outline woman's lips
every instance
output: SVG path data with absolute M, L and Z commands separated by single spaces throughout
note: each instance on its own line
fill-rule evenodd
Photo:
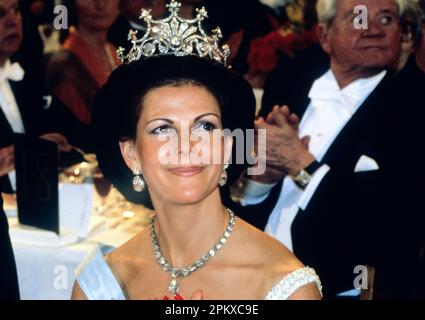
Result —
M 204 167 L 192 166 L 190 167 L 180 167 L 169 169 L 168 170 L 171 174 L 182 177 L 190 177 L 194 176 L 198 174 L 204 170 Z
M 96 20 L 101 20 L 105 18 L 106 16 L 106 14 L 94 14 L 96 15 L 91 15 L 91 19 Z
M 4 37 L 3 39 L 6 41 L 15 41 L 20 39 L 20 35 L 17 33 L 13 33 L 11 34 L 10 34 Z

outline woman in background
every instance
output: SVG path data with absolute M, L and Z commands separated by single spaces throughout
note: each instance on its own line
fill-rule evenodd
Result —
M 53 55 L 49 64 L 47 75 L 47 83 L 51 90 L 82 124 L 89 125 L 91 121 L 91 105 L 93 97 L 98 90 L 106 81 L 111 72 L 118 66 L 120 62 L 116 54 L 116 48 L 107 41 L 108 30 L 117 18 L 119 10 L 119 0 L 71 0 L 66 3 L 69 12 L 71 23 L 75 25 L 70 31 L 60 51 Z

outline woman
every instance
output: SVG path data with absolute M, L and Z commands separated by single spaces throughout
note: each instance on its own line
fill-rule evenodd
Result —
M 193 135 L 213 135 L 213 129 L 235 128 L 232 124 L 232 93 L 237 97 L 253 95 L 249 88 L 241 79 L 222 66 L 198 57 L 160 56 L 137 61 L 117 69 L 99 94 L 94 105 L 94 125 L 97 135 L 100 165 L 104 169 L 119 142 L 122 156 L 128 167 L 134 174 L 134 189 L 141 190 L 146 182 L 155 209 L 154 234 L 147 229 L 121 247 L 111 252 L 103 259 L 104 251 L 96 250 L 80 268 L 73 294 L 73 299 L 151 299 L 164 297 L 173 298 L 167 288 L 174 285 L 172 276 L 161 268 L 165 265 L 156 261 L 162 257 L 172 266 L 189 266 L 212 247 L 225 231 L 230 219 L 228 211 L 223 208 L 218 186 L 223 183 L 225 157 L 221 164 L 162 164 L 157 155 L 169 151 L 182 155 L 189 154 L 191 150 L 165 148 L 167 138 L 183 138 L 185 122 Z M 286 282 L 302 273 L 298 283 L 305 284 L 290 294 L 291 298 L 312 299 L 321 297 L 313 275 L 285 248 L 280 243 L 237 218 L 236 223 L 220 250 L 213 253 L 206 263 L 187 276 L 176 279 L 180 290 L 174 294 L 174 298 L 202 297 L 206 299 L 264 299 L 274 286 L 273 294 L 280 294 L 281 281 Z M 209 155 L 225 150 L 230 151 L 231 143 L 226 139 L 220 146 L 202 145 L 201 149 Z M 195 147 L 192 142 L 189 149 Z
M 152 36 L 164 44 L 161 53 L 134 58 L 144 47 L 143 43 L 128 55 L 130 63 L 117 68 L 97 95 L 93 109 L 93 122 L 99 164 L 106 177 L 119 180 L 121 170 L 116 160 L 119 155 L 134 178 L 127 180 L 138 193 L 148 188 L 156 215 L 149 228 L 116 250 L 98 246 L 77 270 L 77 280 L 73 292 L 73 299 L 270 299 L 320 299 L 320 281 L 312 269 L 306 268 L 280 243 L 235 216 L 233 212 L 223 206 L 220 190 L 227 182 L 227 169 L 234 146 L 232 136 L 224 133 L 224 129 L 233 130 L 247 126 L 238 109 L 253 115 L 255 100 L 249 84 L 216 60 L 221 54 L 214 39 L 212 43 L 204 42 L 200 48 L 208 47 L 211 56 L 201 58 L 195 53 L 183 56 L 188 47 L 179 45 L 186 40 L 158 32 Z M 172 1 L 169 11 L 178 12 L 176 1 Z M 169 30 L 167 26 L 161 25 L 158 30 Z M 172 53 L 170 47 L 179 51 Z
M 55 54 L 50 60 L 47 76 L 48 85 L 53 92 L 81 123 L 89 125 L 91 121 L 91 103 L 96 92 L 106 81 L 111 72 L 119 63 L 115 48 L 107 40 L 108 31 L 118 15 L 119 7 L 119 0 L 71 0 L 67 4 L 71 19 L 77 20 L 71 22 L 77 26 L 71 29 L 61 51 Z

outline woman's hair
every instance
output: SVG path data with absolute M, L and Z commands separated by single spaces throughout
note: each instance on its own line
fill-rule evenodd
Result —
M 318 19 L 320 24 L 324 24 L 328 27 L 331 27 L 337 10 L 337 5 L 340 0 L 318 0 L 316 7 Z M 409 6 L 410 2 L 416 0 L 395 0 L 398 6 L 399 10 L 399 14 L 401 17 Z
M 112 73 L 107 82 L 100 90 L 94 100 L 92 114 L 92 125 L 99 165 L 106 178 L 116 185 L 127 198 L 134 202 L 144 201 L 139 194 L 135 194 L 131 189 L 132 174 L 125 164 L 119 148 L 119 141 L 133 140 L 136 138 L 138 121 L 143 107 L 142 103 L 143 99 L 151 90 L 167 86 L 180 86 L 189 84 L 206 88 L 216 99 L 219 105 L 224 129 L 234 130 L 239 128 L 244 130 L 252 128 L 255 115 L 255 98 L 251 87 L 244 79 L 221 64 L 206 59 L 193 56 L 177 57 L 164 55 L 139 60 L 119 67 Z M 239 173 L 235 173 L 235 179 Z

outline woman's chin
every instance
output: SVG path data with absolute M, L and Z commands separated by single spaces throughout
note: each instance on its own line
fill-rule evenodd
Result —
M 195 189 L 189 190 L 187 189 L 173 190 L 168 196 L 169 201 L 176 204 L 183 205 L 188 205 L 198 203 L 207 197 L 211 190 L 202 190 L 198 188 L 199 189 Z

